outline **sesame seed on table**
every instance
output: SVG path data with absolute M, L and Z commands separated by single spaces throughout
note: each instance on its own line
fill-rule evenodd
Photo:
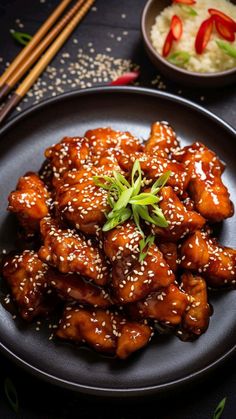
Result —
M 236 91 L 235 86 L 213 91 L 196 91 L 175 85 L 157 72 L 148 59 L 143 48 L 140 31 L 140 16 L 146 0 L 97 0 L 92 9 L 48 67 L 14 112 L 11 117 L 45 99 L 70 91 L 108 84 L 113 79 L 125 72 L 137 69 L 142 73 L 135 85 L 166 91 L 194 100 L 217 114 L 236 127 Z M 110 418 L 111 412 L 115 419 L 145 418 L 147 414 L 147 401 L 143 399 L 124 403 L 109 400 L 101 401 L 69 392 L 40 381 L 24 372 L 0 354 L 2 369 L 0 382 L 1 392 L 0 415 L 5 419 L 16 417 L 4 395 L 4 377 L 10 377 L 17 389 L 20 407 L 20 417 L 34 419 L 48 418 L 53 419 L 97 417 L 103 419 Z M 236 388 L 236 375 L 233 360 L 229 360 L 209 376 L 205 381 L 208 389 L 206 393 L 198 381 L 192 388 L 186 388 L 184 394 L 167 394 L 150 398 L 148 402 L 148 411 L 154 410 L 160 419 L 182 418 L 201 419 L 210 418 L 217 404 L 224 396 L 228 398 L 223 418 L 230 419 L 235 416 Z M 58 0 L 0 0 L 0 72 L 22 48 L 14 42 L 9 33 L 11 28 L 33 34 L 53 8 L 58 4 Z M 209 260 L 212 254 L 226 264 L 226 269 L 230 268 L 231 259 L 225 260 L 224 250 L 215 248 L 215 243 L 208 243 Z M 39 292 L 43 282 L 42 277 L 33 280 L 32 286 Z M 74 292 L 72 278 L 68 281 L 67 294 Z M 94 291 L 93 297 L 102 301 L 108 298 Z M 198 275 L 204 278 L 204 270 L 209 269 L 208 265 L 199 268 Z M 49 326 L 49 331 L 55 330 L 57 326 L 52 322 Z M 188 322 L 194 326 L 194 321 L 189 314 Z M 41 323 L 37 320 L 36 331 L 40 330 Z M 183 259 L 181 263 L 186 265 L 192 261 Z M 33 312 L 28 305 L 28 315 L 32 316 Z M 161 302 L 164 295 L 159 294 L 158 302 Z M 71 322 L 70 314 L 67 314 L 67 323 Z M 195 243 L 188 243 L 191 257 L 191 247 Z M 34 278 L 34 271 L 27 274 Z M 230 273 L 234 282 L 234 272 Z M 224 277 L 224 265 L 221 272 Z M 22 293 L 24 293 L 24 284 L 22 284 Z M 106 328 L 102 321 L 101 328 Z M 75 200 L 72 208 L 76 208 Z M 30 303 L 25 298 L 25 304 Z M 212 281 L 216 280 L 214 275 Z

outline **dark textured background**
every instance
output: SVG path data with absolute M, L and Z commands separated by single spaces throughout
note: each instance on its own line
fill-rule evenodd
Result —
M 83 88 L 107 83 L 118 74 L 136 65 L 140 66 L 141 74 L 139 85 L 161 89 L 184 96 L 201 104 L 236 127 L 236 90 L 235 86 L 209 91 L 195 91 L 177 86 L 159 76 L 145 55 L 140 34 L 140 15 L 146 0 L 97 0 L 94 8 L 87 16 L 68 41 L 39 81 L 27 96 L 16 113 L 48 97 L 78 88 Z M 217 404 L 224 396 L 228 397 L 222 419 L 232 419 L 236 418 L 236 384 L 235 357 L 227 362 L 202 381 L 174 393 L 162 394 L 150 399 L 141 399 L 127 402 L 123 400 L 117 401 L 92 399 L 58 388 L 37 380 L 16 367 L 4 357 L 0 355 L 0 418 L 5 419 L 19 417 L 23 419 L 45 418 L 54 419 L 95 417 L 99 419 L 106 419 L 111 417 L 115 419 L 137 419 L 151 416 L 157 419 L 210 419 Z M 59 0 L 0 0 L 0 70 L 3 70 L 6 62 L 11 60 L 20 49 L 12 39 L 9 30 L 14 29 L 33 34 Z M 4 379 L 9 376 L 14 383 L 18 393 L 20 409 L 18 416 L 11 410 L 4 394 Z M 91 68 L 92 64 L 100 75 L 96 76 Z M 108 70 L 102 70 L 102 62 Z

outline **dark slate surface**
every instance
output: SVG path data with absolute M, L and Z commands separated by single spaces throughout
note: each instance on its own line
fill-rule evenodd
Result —
M 193 100 L 199 103 L 236 127 L 236 91 L 235 86 L 209 91 L 195 91 L 177 86 L 159 76 L 145 55 L 140 34 L 140 15 L 146 0 L 97 0 L 95 7 L 73 34 L 34 88 L 28 95 L 16 113 L 39 101 L 63 92 L 107 83 L 120 72 L 139 65 L 141 70 L 140 85 L 168 91 Z M 236 372 L 234 366 L 234 358 L 229 360 L 203 380 L 173 393 L 163 394 L 147 399 L 129 401 L 119 400 L 114 401 L 93 399 L 49 385 L 30 376 L 0 355 L 1 372 L 0 377 L 0 417 L 4 419 L 19 417 L 23 419 L 41 419 L 88 418 L 93 417 L 104 419 L 112 417 L 116 419 L 138 419 L 150 416 L 160 419 L 211 419 L 215 407 L 224 396 L 228 397 L 222 418 L 227 419 L 235 419 L 236 391 Z M 21 48 L 14 43 L 8 31 L 13 28 L 33 34 L 53 8 L 58 4 L 58 0 L 0 0 L 0 70 L 3 70 L 5 63 L 11 60 Z M 13 412 L 4 395 L 4 379 L 9 376 L 14 383 L 18 393 L 20 409 L 18 416 Z M 95 69 L 101 73 L 97 79 L 90 65 L 95 63 Z M 102 63 L 105 63 L 108 70 L 106 74 L 102 73 Z

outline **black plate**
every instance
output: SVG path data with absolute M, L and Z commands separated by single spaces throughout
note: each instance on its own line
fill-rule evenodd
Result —
M 66 94 L 43 103 L 20 115 L 2 130 L 0 145 L 1 212 L 0 235 L 1 248 L 12 249 L 15 235 L 15 224 L 13 216 L 8 216 L 6 210 L 8 193 L 14 188 L 18 177 L 28 170 L 37 170 L 42 162 L 44 148 L 58 141 L 64 136 L 82 135 L 89 128 L 109 125 L 116 129 L 129 130 L 139 137 L 147 138 L 152 121 L 167 120 L 176 130 L 183 145 L 189 144 L 196 140 L 200 140 L 213 149 L 228 164 L 224 179 L 232 194 L 232 200 L 236 203 L 235 131 L 227 124 L 209 112 L 194 104 L 175 96 L 149 90 L 132 88 L 100 88 Z M 183 343 L 177 338 L 164 336 L 155 338 L 149 346 L 126 361 L 120 361 L 104 357 L 87 348 L 79 348 L 66 343 L 49 341 L 50 330 L 45 329 L 37 332 L 34 325 L 29 327 L 12 320 L 12 315 L 0 304 L 0 346 L 3 352 L 33 373 L 56 384 L 76 390 L 98 395 L 127 396 L 151 393 L 178 385 L 204 374 L 228 356 L 236 348 L 236 296 L 235 291 L 219 293 L 211 298 L 214 308 L 214 314 L 211 319 L 209 329 L 201 338 L 194 342 Z M 220 230 L 220 238 L 223 243 L 236 247 L 236 218 L 234 217 L 225 222 Z

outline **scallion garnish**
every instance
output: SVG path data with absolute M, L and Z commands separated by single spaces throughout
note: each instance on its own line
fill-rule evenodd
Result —
M 178 51 L 173 53 L 168 57 L 168 61 L 169 61 L 173 64 L 177 66 L 182 66 L 188 62 L 190 58 L 190 54 L 188 52 L 184 51 Z
M 21 32 L 13 30 L 10 31 L 12 38 L 17 41 L 20 44 L 24 46 L 28 44 L 28 43 L 32 38 L 32 36 L 26 33 Z
M 226 54 L 234 58 L 236 58 L 236 48 L 232 46 L 232 44 L 226 41 L 220 40 L 216 40 L 216 42 L 219 48 L 223 50 Z
M 168 227 L 168 223 L 164 215 L 158 205 L 160 198 L 158 195 L 161 189 L 166 183 L 171 175 L 171 171 L 168 171 L 158 178 L 151 187 L 151 192 L 140 192 L 143 183 L 141 167 L 139 160 L 135 160 L 131 173 L 131 183 L 119 172 L 113 171 L 113 177 L 104 175 L 105 176 L 94 176 L 93 180 L 96 185 L 108 191 L 108 203 L 112 209 L 107 215 L 106 213 L 107 220 L 102 229 L 105 232 L 115 228 L 117 225 L 122 224 L 131 217 L 134 221 L 143 238 L 140 242 L 140 260 L 142 260 L 146 257 L 149 247 L 154 241 L 154 236 L 149 236 L 146 238 L 140 223 L 143 220 L 151 224 L 164 228 Z M 146 248 L 147 250 L 143 252 Z
M 223 398 L 217 406 L 215 410 L 213 415 L 213 419 L 220 419 L 222 415 L 225 405 L 226 401 L 226 397 L 224 398 Z

